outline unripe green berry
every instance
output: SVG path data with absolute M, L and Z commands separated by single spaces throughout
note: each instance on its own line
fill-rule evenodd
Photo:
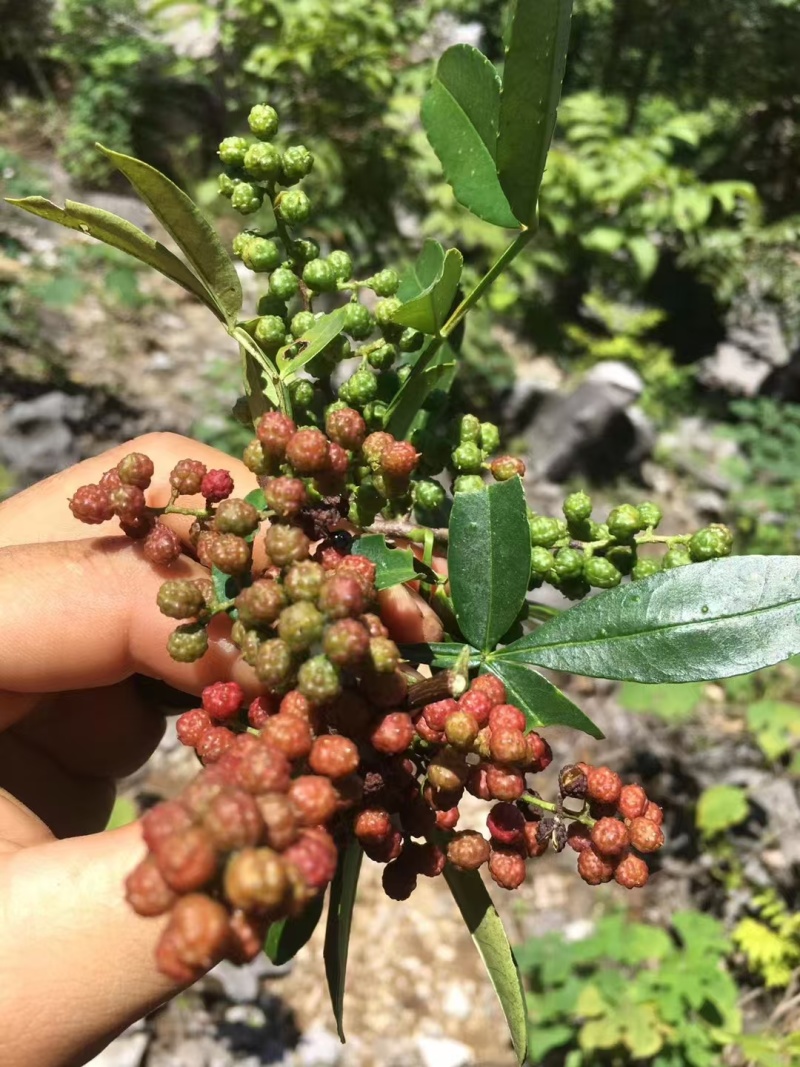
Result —
M 667 570 L 686 565 L 691 564 L 692 560 L 688 547 L 683 544 L 673 544 L 667 551 L 662 558 L 662 569 Z
M 349 281 L 352 276 L 353 270 L 353 264 L 350 256 L 346 251 L 340 250 L 335 250 L 328 255 L 327 262 L 331 269 L 337 281 L 343 283 Z
M 282 173 L 284 180 L 284 184 L 291 184 L 307 176 L 312 170 L 314 163 L 314 156 L 304 145 L 295 145 L 286 149 L 282 157 Z
M 558 520 L 543 516 L 534 515 L 529 517 L 529 526 L 531 545 L 551 548 L 561 536 L 561 531 Z
M 482 491 L 486 487 L 481 475 L 467 474 L 458 476 L 455 480 L 453 486 L 453 492 L 458 493 Z
M 279 151 L 272 144 L 256 143 L 249 147 L 244 158 L 244 168 L 252 178 L 258 181 L 272 181 L 280 174 L 281 158 Z
M 487 455 L 498 450 L 500 446 L 500 436 L 498 427 L 494 423 L 485 422 L 480 425 L 480 436 L 479 443 L 482 449 Z
M 394 314 L 402 305 L 401 301 L 395 297 L 390 297 L 376 302 L 374 310 L 375 320 L 380 327 L 384 327 L 390 325 L 394 325 L 393 318 Z
M 313 604 L 301 600 L 291 605 L 283 610 L 278 621 L 278 635 L 293 652 L 304 652 L 323 636 L 324 617 Z
M 721 524 L 713 524 L 696 532 L 692 537 L 689 543 L 689 552 L 693 561 L 697 562 L 706 561 L 730 555 L 732 549 L 733 539 L 731 532 L 727 527 Z
M 253 237 L 244 246 L 241 253 L 242 260 L 246 267 L 255 272 L 267 272 L 275 269 L 281 262 L 281 253 L 276 243 L 272 240 L 259 237 Z
M 312 406 L 315 396 L 315 390 L 313 384 L 306 379 L 299 379 L 289 384 L 289 391 L 294 409 L 297 411 L 306 411 Z
M 218 176 L 218 190 L 221 195 L 229 200 L 232 196 L 233 192 L 242 179 L 238 177 L 234 177 L 224 172 Z
M 661 572 L 661 564 L 658 560 L 650 558 L 638 560 L 631 570 L 631 578 L 635 581 L 642 580 Z
M 624 504 L 612 510 L 608 517 L 607 523 L 610 535 L 620 541 L 628 541 L 638 532 L 644 528 L 643 520 L 637 508 L 628 504 Z
M 226 138 L 221 142 L 218 148 L 218 153 L 219 157 L 226 166 L 241 167 L 244 162 L 245 155 L 249 147 L 247 138 L 235 136 Z
M 257 529 L 259 522 L 259 514 L 257 509 L 251 504 L 245 500 L 236 498 L 229 498 L 219 503 L 215 513 L 214 526 L 218 532 L 235 534 L 244 538 Z
M 401 352 L 413 352 L 418 350 L 422 347 L 425 338 L 424 334 L 411 328 L 406 328 L 400 336 L 398 343 Z
M 248 116 L 248 124 L 252 133 L 261 140 L 268 140 L 274 136 L 278 129 L 279 123 L 278 115 L 275 109 L 266 103 L 254 105 Z
M 326 260 L 315 258 L 306 263 L 302 273 L 303 282 L 314 292 L 324 292 L 336 290 L 336 277 L 332 268 Z
M 302 263 L 307 263 L 320 257 L 320 249 L 319 245 L 315 240 L 306 238 L 300 238 L 293 241 L 288 249 L 289 255 L 293 262 Z
M 234 190 L 231 199 L 232 207 L 238 212 L 243 215 L 252 214 L 259 210 L 263 202 L 264 193 L 261 189 L 249 182 L 241 182 Z
M 397 350 L 394 345 L 386 343 L 370 351 L 367 356 L 367 361 L 371 367 L 377 370 L 385 371 L 390 369 L 394 363 L 397 357 Z
M 380 297 L 390 297 L 394 296 L 398 289 L 400 282 L 399 274 L 391 268 L 387 268 L 375 274 L 367 283 L 370 288 Z
M 293 298 L 299 291 L 299 281 L 296 275 L 292 271 L 287 268 L 279 268 L 272 273 L 270 280 L 270 292 L 280 300 L 287 301 Z
M 184 626 L 180 626 L 168 637 L 167 649 L 171 658 L 177 662 L 188 663 L 194 662 L 202 657 L 208 649 L 208 635 L 205 627 L 199 627 L 195 624 L 189 624 Z
M 647 501 L 638 505 L 637 509 L 641 518 L 645 528 L 656 528 L 660 523 L 663 517 L 661 509 L 654 503 Z
M 157 604 L 162 614 L 175 619 L 186 619 L 195 617 L 205 608 L 205 601 L 201 591 L 190 579 L 178 579 L 164 582 L 159 589 L 157 596 Z
M 568 495 L 564 501 L 563 507 L 563 511 L 567 521 L 571 525 L 579 526 L 588 520 L 592 511 L 592 500 L 584 491 L 578 491 Z
M 467 414 L 461 418 L 459 426 L 459 441 L 461 444 L 468 443 L 478 444 L 480 440 L 481 425 L 479 420 L 475 415 Z
M 584 576 L 590 587 L 605 589 L 613 588 L 619 584 L 622 576 L 619 570 L 608 560 L 602 557 L 595 556 L 585 560 L 584 567 Z
M 263 642 L 259 647 L 255 657 L 254 667 L 257 677 L 269 689 L 273 691 L 279 691 L 287 687 L 293 674 L 293 659 L 291 651 L 284 641 L 278 638 Z
M 250 230 L 244 230 L 236 235 L 232 241 L 231 248 L 234 255 L 241 257 L 248 243 L 259 235 Z
M 368 337 L 374 331 L 374 319 L 368 308 L 356 301 L 352 301 L 344 307 L 343 330 L 357 340 L 362 340 Z
M 274 350 L 280 347 L 285 343 L 286 327 L 284 321 L 280 317 L 273 315 L 265 315 L 258 319 L 255 330 L 255 338 L 266 347 Z
M 585 559 L 583 552 L 566 547 L 559 549 L 555 557 L 553 568 L 558 578 L 562 580 L 572 580 L 582 577 Z
M 268 473 L 269 469 L 269 464 L 264 452 L 260 441 L 256 438 L 247 443 L 242 456 L 244 465 L 254 474 L 259 475 Z
M 459 445 L 451 454 L 452 465 L 458 473 L 469 474 L 476 474 L 482 469 L 483 457 L 480 447 L 473 442 L 468 441 Z
M 412 492 L 414 501 L 417 506 L 425 510 L 432 511 L 442 506 L 446 499 L 446 493 L 443 487 L 437 481 L 430 479 L 423 479 L 414 483 Z
M 375 375 L 363 366 L 353 374 L 344 384 L 346 388 L 346 398 L 348 403 L 357 408 L 363 407 L 377 396 L 378 385 Z
M 295 339 L 299 338 L 309 331 L 314 325 L 316 320 L 315 315 L 309 311 L 300 311 L 293 316 L 290 325 L 290 332 Z
M 280 192 L 274 201 L 275 211 L 279 218 L 290 225 L 301 225 L 307 221 L 311 212 L 311 204 L 309 198 L 302 190 L 293 189 Z
M 314 704 L 324 704 L 329 702 L 337 696 L 341 689 L 339 671 L 324 654 L 307 659 L 298 672 L 297 687 L 301 693 Z
M 531 572 L 536 575 L 542 577 L 549 575 L 554 568 L 554 559 L 553 555 L 547 548 L 540 546 L 534 546 L 531 551 Z
M 365 421 L 370 429 L 381 429 L 385 423 L 385 419 L 388 407 L 383 401 L 371 401 L 363 407 L 363 414 Z

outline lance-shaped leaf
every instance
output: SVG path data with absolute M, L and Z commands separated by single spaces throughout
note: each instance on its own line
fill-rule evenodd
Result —
M 800 653 L 800 557 L 745 556 L 689 565 L 611 590 L 574 606 L 493 656 L 493 670 L 499 664 L 538 665 L 589 676 L 651 683 L 707 681 L 755 671 Z
M 441 270 L 435 280 L 416 296 L 401 306 L 393 315 L 394 321 L 400 324 L 428 334 L 437 335 L 447 320 L 457 291 L 463 265 L 463 257 L 457 249 L 449 249 L 445 255 Z
M 405 645 L 400 646 L 403 657 L 418 663 L 425 663 L 437 669 L 444 669 L 453 667 L 457 664 L 465 646 L 457 643 L 447 642 L 440 643 Z M 481 663 L 481 655 L 479 651 L 470 648 L 470 656 L 467 665 L 470 669 L 478 668 Z
M 536 207 L 547 155 L 554 131 L 567 54 L 572 0 L 516 0 L 509 28 L 501 94 L 497 159 L 500 183 L 518 220 L 526 226 L 534 226 L 536 219 Z
M 441 163 L 446 177 L 460 203 L 478 217 L 497 226 L 515 228 L 518 224 L 499 181 L 495 159 L 500 107 L 500 79 L 495 66 L 480 52 L 468 44 L 458 44 L 448 49 L 439 60 L 432 84 L 423 101 L 421 115 L 429 140 Z
M 525 715 L 528 731 L 547 726 L 560 725 L 581 731 L 597 739 L 602 739 L 604 735 L 600 730 L 564 693 L 531 667 L 504 660 L 498 660 L 488 657 L 485 667 L 503 682 L 509 702 L 519 707 Z
M 281 965 L 291 960 L 310 939 L 319 922 L 322 913 L 325 894 L 320 892 L 299 916 L 272 923 L 269 928 L 263 950 L 274 965 Z
M 516 619 L 525 599 L 530 572 L 530 541 L 524 493 L 520 479 L 515 477 L 507 481 L 493 484 L 483 491 L 456 494 L 449 523 L 448 566 L 455 614 L 463 636 L 474 648 L 490 652 Z
M 126 220 L 99 208 L 68 200 L 62 209 L 43 197 L 36 196 L 20 199 L 7 199 L 9 203 L 37 216 L 90 236 L 137 259 L 141 262 L 156 269 L 163 275 L 177 283 L 208 306 L 224 322 L 224 316 L 202 283 L 183 262 L 163 245 Z
M 344 1044 L 343 1008 L 347 962 L 352 918 L 363 854 L 361 847 L 356 841 L 351 841 L 340 860 L 337 872 L 331 885 L 324 951 L 325 971 L 339 1038 Z
M 113 164 L 128 180 L 185 254 L 189 262 L 220 310 L 221 316 L 229 325 L 234 322 L 242 305 L 242 290 L 234 264 L 213 228 L 203 216 L 189 196 L 158 170 L 138 159 L 98 146 Z
M 285 381 L 289 380 L 316 356 L 342 332 L 344 323 L 344 308 L 339 308 L 321 318 L 301 337 L 280 349 L 276 357 L 281 376 Z M 286 359 L 292 351 L 296 353 L 293 357 Z
M 460 871 L 449 864 L 444 868 L 444 876 L 485 966 L 506 1018 L 514 1050 L 520 1064 L 525 1061 L 527 1049 L 527 1019 L 523 987 L 511 946 L 501 920 L 477 871 Z
M 254 363 L 261 373 L 259 383 L 259 375 L 246 365 L 245 384 L 250 399 L 251 393 L 255 396 L 260 387 L 270 406 L 291 413 L 291 403 L 286 385 L 279 375 L 276 367 L 263 351 L 258 343 L 242 325 L 238 325 L 229 330 L 246 354 L 248 360 Z M 251 398 L 250 402 L 251 412 L 255 406 Z

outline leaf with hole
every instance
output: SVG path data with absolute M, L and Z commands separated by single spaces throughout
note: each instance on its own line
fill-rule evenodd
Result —
M 800 652 L 800 558 L 793 556 L 742 556 L 686 566 L 611 590 L 578 604 L 496 654 L 495 661 L 545 667 L 589 676 L 650 683 L 708 681 L 750 672 L 769 666 Z
M 507 481 L 496 483 L 479 492 L 456 494 L 449 522 L 448 567 L 455 614 L 463 636 L 473 647 L 490 652 L 516 619 L 525 600 L 530 572 L 530 540 L 525 498 L 520 478 L 515 477 Z
M 447 320 L 457 291 L 463 265 L 463 257 L 457 249 L 451 248 L 445 254 L 440 273 L 424 290 L 401 306 L 393 315 L 393 320 L 401 325 L 412 328 L 426 334 L 437 335 Z
M 458 202 L 481 219 L 500 227 L 517 228 L 518 224 L 498 179 L 495 159 L 500 107 L 500 78 L 494 66 L 481 52 L 466 43 L 451 46 L 439 59 L 432 84 L 422 102 L 421 118 L 429 140 L 442 165 L 446 179 L 452 187 Z
M 298 339 L 280 349 L 276 357 L 282 380 L 289 381 L 343 331 L 345 309 L 339 308 L 317 320 L 311 328 Z
M 213 228 L 185 192 L 155 168 L 133 157 L 98 146 L 115 167 L 123 174 L 180 247 L 219 310 L 220 317 L 230 325 L 234 323 L 243 302 L 242 290 L 234 264 Z
M 535 226 L 537 200 L 555 124 L 566 61 L 572 5 L 572 0 L 516 0 L 509 27 L 501 93 L 497 155 L 498 172 L 502 188 L 518 220 L 526 226 Z
M 388 545 L 382 534 L 362 536 L 353 543 L 352 554 L 363 556 L 373 562 L 376 567 L 376 588 L 380 590 L 411 581 L 418 580 L 423 577 L 435 582 L 438 576 L 431 568 L 418 559 L 410 548 L 393 548 Z

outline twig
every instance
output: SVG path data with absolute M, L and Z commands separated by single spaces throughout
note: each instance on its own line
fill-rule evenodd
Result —
M 388 537 L 406 539 L 416 542 L 424 539 L 424 530 L 430 528 L 424 528 L 417 524 L 400 520 L 390 520 L 376 519 L 369 527 L 365 528 L 364 533 L 371 534 L 380 534 Z M 447 544 L 449 536 L 448 528 L 434 528 L 429 530 L 435 542 Z

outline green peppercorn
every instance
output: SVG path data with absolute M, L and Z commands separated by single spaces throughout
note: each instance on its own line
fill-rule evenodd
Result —
M 330 265 L 326 260 L 315 258 L 305 264 L 302 274 L 303 282 L 314 292 L 325 292 L 335 290 L 337 285 L 336 277 Z
M 245 230 L 236 235 L 233 239 L 231 247 L 232 251 L 235 256 L 242 256 L 248 243 L 258 235 L 249 230 Z
M 397 350 L 394 345 L 386 343 L 370 351 L 367 356 L 367 361 L 374 369 L 384 371 L 390 369 L 394 363 L 397 357 Z
M 531 550 L 531 573 L 543 578 L 550 574 L 554 567 L 554 559 L 553 555 L 547 548 L 540 546 L 534 546 Z
M 309 331 L 314 325 L 316 320 L 315 315 L 309 311 L 300 311 L 295 314 L 292 319 L 290 325 L 290 332 L 295 339 L 299 338 Z
M 328 255 L 327 262 L 331 269 L 337 281 L 344 283 L 348 281 L 352 276 L 353 270 L 353 264 L 350 256 L 346 251 L 340 250 L 335 250 Z
M 378 387 L 377 379 L 373 373 L 365 367 L 360 367 L 344 384 L 347 388 L 347 399 L 354 407 L 361 408 L 376 398 Z
M 306 379 L 299 379 L 289 384 L 289 391 L 295 410 L 306 410 L 311 407 L 314 401 L 315 391 L 312 383 Z
M 543 516 L 534 515 L 529 518 L 529 527 L 532 546 L 540 546 L 546 548 L 552 547 L 562 534 L 557 520 Z
M 231 201 L 232 207 L 238 212 L 243 215 L 252 214 L 259 210 L 262 205 L 264 196 L 263 190 L 248 182 L 242 182 L 237 185 L 232 194 Z
M 594 556 L 585 560 L 584 567 L 584 578 L 591 587 L 605 589 L 613 588 L 620 583 L 622 576 L 620 572 L 609 560 L 599 556 Z
M 276 110 L 268 104 L 263 103 L 254 106 L 251 110 L 248 117 L 248 124 L 252 133 L 261 140 L 269 140 L 278 131 L 279 119 Z
M 276 243 L 272 240 L 254 236 L 247 244 L 242 252 L 242 260 L 246 267 L 256 272 L 268 272 L 274 270 L 281 261 L 281 253 Z
M 637 581 L 645 579 L 661 572 L 661 562 L 652 558 L 639 559 L 630 572 L 632 580 Z
M 374 312 L 376 321 L 381 328 L 388 326 L 396 325 L 393 321 L 393 314 L 402 306 L 401 301 L 395 297 L 390 297 L 376 302 Z
M 671 546 L 664 555 L 661 562 L 663 570 L 667 570 L 682 566 L 691 564 L 692 560 L 688 547 L 686 545 L 678 543 Z
M 481 491 L 485 489 L 485 484 L 481 475 L 468 474 L 457 476 L 453 484 L 453 494 Z
M 463 444 L 469 442 L 478 444 L 480 438 L 480 433 L 481 427 L 479 419 L 473 415 L 467 414 L 461 418 L 459 426 L 459 442 Z
M 292 271 L 287 268 L 279 268 L 272 273 L 270 280 L 270 292 L 279 299 L 287 301 L 296 295 L 299 291 L 299 281 L 296 275 Z
M 500 435 L 498 427 L 494 424 L 489 422 L 485 422 L 480 424 L 480 446 L 486 454 L 490 454 L 498 450 L 500 446 Z
M 400 280 L 398 273 L 394 270 L 390 268 L 386 268 L 375 274 L 372 278 L 368 280 L 367 284 L 378 296 L 385 297 L 391 297 L 398 291 Z
M 300 238 L 291 242 L 287 251 L 289 256 L 293 262 L 300 263 L 307 263 L 312 260 L 317 259 L 320 255 L 320 249 L 319 245 L 315 240 L 306 238 Z
M 446 492 L 439 482 L 431 479 L 421 479 L 413 484 L 412 493 L 415 505 L 420 508 L 430 511 L 433 511 L 443 505 L 446 499 Z
M 255 330 L 255 338 L 263 345 L 271 349 L 276 349 L 282 346 L 285 342 L 286 327 L 282 318 L 274 315 L 266 315 L 258 319 Z
M 288 185 L 298 181 L 307 176 L 313 168 L 314 162 L 314 156 L 304 145 L 297 145 L 288 147 L 283 154 L 281 164 L 283 183 Z
M 245 155 L 249 147 L 249 143 L 245 137 L 228 137 L 221 142 L 218 148 L 218 153 L 219 157 L 224 164 L 228 166 L 240 167 L 243 166 Z
M 662 511 L 657 505 L 648 501 L 638 504 L 637 509 L 645 528 L 656 528 L 660 523 L 662 519 Z
M 344 307 L 343 330 L 357 340 L 363 340 L 370 336 L 374 329 L 374 319 L 368 308 L 356 301 L 352 301 Z
M 689 543 L 689 552 L 693 561 L 698 562 L 706 561 L 730 555 L 733 543 L 733 538 L 730 530 L 722 524 L 713 524 L 696 532 L 692 537 Z
M 311 204 L 307 195 L 301 189 L 291 189 L 280 192 L 274 201 L 275 211 L 279 218 L 289 225 L 301 225 L 307 221 L 311 212 Z
M 472 441 L 466 441 L 456 447 L 451 454 L 451 459 L 454 469 L 460 473 L 467 474 L 477 474 L 482 469 L 483 457 L 480 447 Z
M 244 168 L 252 178 L 258 181 L 272 181 L 280 174 L 281 161 L 280 151 L 271 144 L 257 143 L 249 147 L 244 158 Z
M 552 569 L 560 580 L 572 580 L 582 577 L 585 559 L 583 552 L 568 547 L 558 549 Z
M 413 352 L 419 350 L 424 343 L 425 335 L 411 328 L 406 328 L 399 337 L 398 344 L 401 352 Z
M 384 401 L 378 400 L 374 400 L 366 404 L 363 408 L 362 413 L 369 430 L 382 430 L 384 426 L 385 418 L 388 407 Z
M 629 504 L 624 504 L 612 510 L 608 517 L 607 523 L 610 535 L 620 541 L 629 541 L 638 532 L 644 528 L 644 523 L 637 508 Z
M 583 491 L 578 491 L 568 495 L 565 500 L 563 506 L 563 511 L 567 521 L 570 524 L 580 525 L 584 523 L 589 519 L 592 509 L 592 502 L 590 497 Z
M 236 186 L 240 183 L 242 179 L 223 172 L 218 176 L 218 192 L 225 198 L 230 199 Z

